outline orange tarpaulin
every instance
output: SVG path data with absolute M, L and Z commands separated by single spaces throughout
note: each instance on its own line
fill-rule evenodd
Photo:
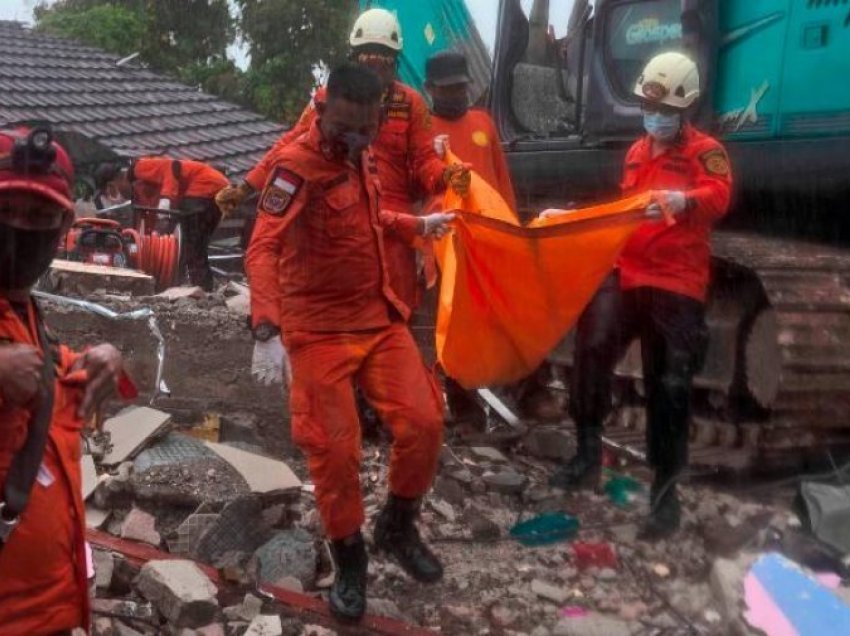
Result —
M 445 210 L 460 210 L 451 235 L 434 246 L 442 274 L 436 334 L 438 360 L 447 374 L 467 388 L 507 384 L 523 378 L 533 372 L 573 325 L 605 277 L 611 272 L 617 257 L 632 232 L 642 223 L 652 196 L 648 193 L 576 211 L 564 216 L 535 221 L 523 228 L 495 191 L 473 173 L 472 194 L 464 200 L 448 191 L 442 204 Z

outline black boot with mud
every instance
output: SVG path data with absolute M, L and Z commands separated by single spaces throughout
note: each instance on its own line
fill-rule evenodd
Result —
M 566 490 L 580 488 L 597 489 L 600 481 L 602 466 L 602 454 L 601 429 L 597 428 L 590 429 L 579 429 L 578 434 L 578 446 L 576 455 L 554 473 L 549 480 L 549 486 Z
M 649 516 L 638 533 L 638 540 L 649 542 L 656 542 L 668 538 L 677 531 L 680 525 L 681 509 L 678 497 L 675 477 L 660 477 L 656 475 L 651 488 L 650 501 L 650 512 Z
M 422 541 L 415 523 L 420 507 L 420 499 L 404 499 L 390 494 L 390 498 L 378 517 L 374 532 L 374 544 L 376 551 L 383 551 L 393 556 L 403 570 L 416 580 L 423 583 L 435 583 L 443 577 L 443 567 L 437 558 Z
M 337 570 L 337 574 L 329 595 L 329 604 L 332 615 L 341 621 L 354 622 L 359 621 L 365 613 L 367 604 L 366 588 L 367 582 L 368 556 L 364 540 L 360 532 L 343 539 L 333 542 L 332 547 Z

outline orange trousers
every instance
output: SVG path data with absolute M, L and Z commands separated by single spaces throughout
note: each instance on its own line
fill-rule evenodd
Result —
M 361 432 L 353 388 L 356 382 L 385 425 L 391 429 L 394 440 L 391 452 L 389 480 L 390 492 L 402 498 L 418 498 L 428 492 L 436 472 L 443 432 L 443 401 L 436 379 L 424 364 L 411 334 L 405 325 L 396 323 L 384 329 L 341 333 L 295 332 L 286 335 L 285 344 L 291 360 L 293 378 L 290 395 L 292 439 L 307 456 L 309 470 L 316 487 L 316 498 L 326 533 L 331 540 L 342 539 L 358 531 L 365 521 L 360 482 Z

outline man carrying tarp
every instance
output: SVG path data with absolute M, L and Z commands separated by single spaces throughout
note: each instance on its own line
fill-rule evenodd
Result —
M 697 64 L 684 55 L 672 52 L 656 56 L 647 64 L 634 89 L 642 104 L 646 134 L 633 145 L 626 157 L 622 188 L 625 195 L 651 190 L 667 220 L 650 220 L 638 227 L 621 253 L 615 271 L 602 285 L 578 322 L 570 408 L 578 430 L 578 453 L 551 477 L 550 484 L 559 487 L 593 486 L 599 479 L 601 467 L 601 435 L 604 421 L 610 409 L 613 369 L 634 336 L 640 338 L 647 399 L 647 438 L 650 463 L 656 470 L 651 490 L 651 514 L 640 534 L 646 540 L 658 540 L 676 531 L 681 518 L 675 482 L 687 465 L 689 404 L 692 379 L 701 366 L 708 338 L 704 318 L 709 272 L 711 226 L 728 211 L 732 178 L 727 154 L 718 141 L 694 128 L 686 118 L 700 95 Z

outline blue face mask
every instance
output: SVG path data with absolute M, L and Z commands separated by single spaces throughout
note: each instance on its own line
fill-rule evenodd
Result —
M 659 142 L 671 142 L 678 134 L 681 127 L 681 114 L 644 113 L 644 127 L 647 133 Z

